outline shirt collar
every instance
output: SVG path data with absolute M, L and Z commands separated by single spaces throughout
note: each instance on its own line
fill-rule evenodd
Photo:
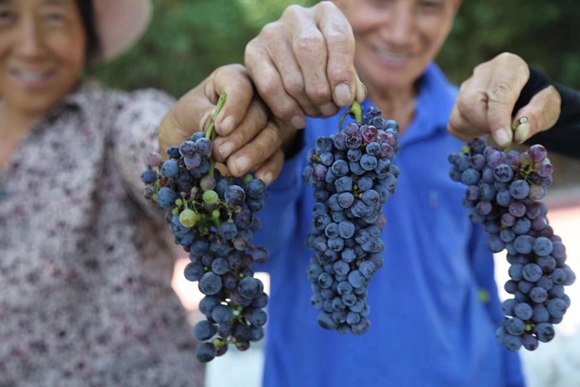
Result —
M 406 131 L 401 137 L 401 145 L 408 143 L 423 140 L 441 133 L 445 133 L 447 129 L 447 124 L 454 104 L 457 91 L 457 87 L 451 85 L 438 65 L 433 62 L 427 68 L 418 81 L 419 92 L 415 100 L 416 109 L 415 116 Z M 368 98 L 363 104 L 365 110 L 374 105 Z
M 89 80 L 80 80 L 73 90 L 67 95 L 54 107 L 50 110 L 42 121 L 40 126 L 45 123 L 53 124 L 64 112 L 71 111 L 75 111 L 82 115 L 86 113 L 95 103 L 95 96 L 104 90 L 102 86 L 98 82 Z
M 94 95 L 102 91 L 103 89 L 98 82 L 90 80 L 81 80 L 71 92 L 66 96 L 64 98 L 61 105 L 71 107 L 78 107 L 82 109 L 80 110 L 85 110 L 91 102 Z

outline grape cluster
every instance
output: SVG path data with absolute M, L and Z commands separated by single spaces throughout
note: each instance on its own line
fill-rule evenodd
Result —
M 267 316 L 264 310 L 268 302 L 268 296 L 264 291 L 262 282 L 254 277 L 252 263 L 264 263 L 270 258 L 266 249 L 250 245 L 251 238 L 260 228 L 260 220 L 253 214 L 263 209 L 266 186 L 263 182 L 248 175 L 241 179 L 221 177 L 211 156 L 213 131 L 211 126 L 207 133 L 196 133 L 178 147 L 170 147 L 167 151 L 168 160 L 164 162 L 159 154 L 153 153 L 146 159 L 150 168 L 142 172 L 142 180 L 147 186 L 144 195 L 167 210 L 166 220 L 175 241 L 189 253 L 190 262 L 185 269 L 185 277 L 190 281 L 199 281 L 199 289 L 205 295 L 198 307 L 207 319 L 197 323 L 193 331 L 197 339 L 203 341 L 214 339 L 198 346 L 196 352 L 197 360 L 207 362 L 226 353 L 230 343 L 243 352 L 250 347 L 250 342 L 262 340 Z
M 399 169 L 392 163 L 399 150 L 398 137 L 398 126 L 395 121 L 382 119 L 379 109 L 371 108 L 363 118 L 360 105 L 356 104 L 345 114 L 353 114 L 357 122 L 349 123 L 342 129 L 342 117 L 338 132 L 329 137 L 319 137 L 307 155 L 308 163 L 303 172 L 303 180 L 314 189 L 315 204 L 306 246 L 315 252 L 305 273 L 312 284 L 313 295 L 310 302 L 314 308 L 321 311 L 316 319 L 323 328 L 343 333 L 363 334 L 370 328 L 368 317 L 370 309 L 366 302 L 367 287 L 374 273 L 383 266 L 384 261 L 381 253 L 384 249 L 380 234 L 387 221 L 382 211 L 383 205 L 396 190 Z
M 531 351 L 535 350 L 540 342 L 549 342 L 555 335 L 553 324 L 560 323 L 570 303 L 570 298 L 565 294 L 564 287 L 575 283 L 575 274 L 566 263 L 566 250 L 561 238 L 555 234 L 547 219 L 548 207 L 540 200 L 546 195 L 548 186 L 552 183 L 553 168 L 547 156 L 546 149 L 540 145 L 534 145 L 521 154 L 514 150 L 504 151 L 486 144 L 482 139 L 474 139 L 459 153 L 450 154 L 449 160 L 452 165 L 450 176 L 454 181 L 460 182 L 467 186 L 463 204 L 470 209 L 471 222 L 483 224 L 488 237 L 487 246 L 495 254 L 507 249 L 507 259 L 510 265 L 508 273 L 511 279 L 506 282 L 504 290 L 515 297 L 503 302 L 502 309 L 506 316 L 496 333 L 497 339 L 511 351 L 518 351 L 522 346 Z

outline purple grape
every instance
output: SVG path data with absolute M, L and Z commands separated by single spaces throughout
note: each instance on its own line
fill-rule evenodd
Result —
M 505 183 L 511 182 L 512 179 L 514 175 L 512 168 L 509 165 L 505 164 L 501 164 L 495 168 L 494 175 L 495 179 L 500 182 Z
M 474 185 L 478 183 L 481 177 L 481 175 L 479 171 L 475 169 L 471 168 L 469 168 L 462 173 L 461 180 L 462 183 L 469 186 Z
M 539 163 L 543 161 L 547 156 L 547 152 L 545 148 L 541 145 L 537 144 L 531 146 L 527 153 L 528 153 L 529 156 L 531 161 L 535 163 Z
M 148 155 L 147 160 L 147 165 L 152 168 L 156 168 L 160 166 L 162 162 L 162 156 L 158 153 L 152 153 Z
M 206 156 L 210 155 L 210 154 L 212 150 L 212 144 L 210 140 L 204 137 L 197 139 L 195 143 L 198 152 L 202 155 L 206 155 Z
M 516 201 L 509 206 L 509 213 L 513 216 L 517 218 L 522 217 L 526 214 L 526 207 L 522 202 Z
M 224 197 L 226 203 L 236 206 L 239 206 L 243 204 L 245 199 L 245 192 L 241 186 L 235 185 L 231 185 L 225 190 Z M 255 212 L 257 211 L 252 211 Z
M 378 137 L 378 129 L 371 125 L 365 125 L 361 127 L 362 138 L 367 144 L 370 143 L 377 141 Z
M 509 189 L 512 196 L 516 199 L 525 199 L 528 195 L 530 191 L 530 187 L 528 183 L 526 181 L 522 180 L 515 180 L 515 181 L 511 183 Z
M 530 334 L 524 334 L 522 337 L 522 345 L 529 351 L 533 351 L 537 349 L 539 345 L 538 340 L 534 335 Z
M 347 139 L 346 131 L 342 131 L 344 132 L 339 132 L 334 135 L 333 140 L 334 145 L 337 150 L 345 150 L 347 149 L 346 144 L 346 137 Z
M 545 289 L 541 287 L 535 287 L 531 289 L 530 293 L 530 297 L 535 303 L 540 304 L 546 301 L 548 297 L 548 293 L 547 293 L 546 289 Z
M 540 176 L 546 178 L 552 175 L 553 171 L 553 166 L 548 162 L 541 162 L 536 168 L 535 172 Z
M 179 148 L 179 151 L 182 157 L 192 157 L 197 152 L 197 148 L 196 143 L 190 140 L 187 140 L 182 143 Z

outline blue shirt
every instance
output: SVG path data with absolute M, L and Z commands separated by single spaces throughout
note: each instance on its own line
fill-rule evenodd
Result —
M 486 238 L 481 228 L 472 225 L 462 204 L 465 188 L 449 178 L 448 154 L 459 150 L 464 144 L 447 133 L 446 127 L 457 91 L 435 64 L 431 64 L 420 80 L 414 119 L 401 138 L 401 151 L 394 162 L 401 170 L 397 191 L 384 206 L 387 223 L 382 233 L 385 264 L 375 275 L 368 288 L 371 328 L 362 337 L 323 330 L 317 323 L 317 311 L 310 304 L 312 290 L 305 274 L 312 253 L 305 246 L 314 201 L 312 189 L 302 182 L 301 174 L 306 162 L 306 152 L 320 135 L 328 136 L 337 131 L 339 117 L 309 120 L 305 134 L 306 147 L 301 154 L 286 162 L 280 178 L 270 187 L 264 210 L 259 216 L 263 226 L 253 242 L 270 249 L 270 261 L 256 270 L 267 270 L 271 276 L 271 293 L 265 363 L 264 386 L 268 387 L 443 386 L 495 387 L 524 385 L 518 354 L 509 352 L 496 341 L 495 332 L 503 317 L 494 278 L 492 255 L 485 246 Z M 487 289 L 489 300 L 485 305 L 478 296 L 480 288 Z

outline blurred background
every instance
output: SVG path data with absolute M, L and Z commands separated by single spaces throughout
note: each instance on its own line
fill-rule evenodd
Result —
M 178 98 L 222 64 L 242 63 L 245 44 L 255 36 L 266 23 L 276 20 L 289 4 L 314 5 L 315 0 L 155 0 L 155 14 L 148 32 L 139 44 L 114 62 L 88 73 L 110 86 L 128 90 L 146 87 L 160 88 Z M 520 55 L 530 63 L 547 73 L 554 81 L 580 89 L 580 42 L 575 28 L 580 18 L 580 2 L 576 0 L 499 0 L 473 1 L 465 0 L 450 36 L 437 60 L 450 79 L 458 84 L 470 75 L 474 66 L 508 50 Z M 553 342 L 531 353 L 522 350 L 525 372 L 531 387 L 576 387 L 580 385 L 580 283 L 567 290 L 572 298 L 572 305 Z M 576 272 L 580 271 L 580 163 L 550 154 L 555 172 L 554 183 L 546 200 L 550 207 L 550 223 L 566 244 L 570 263 Z M 263 342 L 246 352 L 229 351 L 225 356 L 210 363 L 207 375 L 208 387 L 240 385 L 240 380 L 245 380 L 243 387 L 258 387 L 260 383 L 263 360 Z M 198 319 L 197 303 L 200 298 L 196 285 L 185 280 L 182 273 L 187 261 L 185 255 L 177 259 L 174 287 L 191 315 L 192 324 Z M 503 286 L 507 278 L 507 264 L 504 253 L 496 256 L 496 275 L 501 297 L 506 298 Z M 259 277 L 268 285 L 268 277 L 264 274 Z

